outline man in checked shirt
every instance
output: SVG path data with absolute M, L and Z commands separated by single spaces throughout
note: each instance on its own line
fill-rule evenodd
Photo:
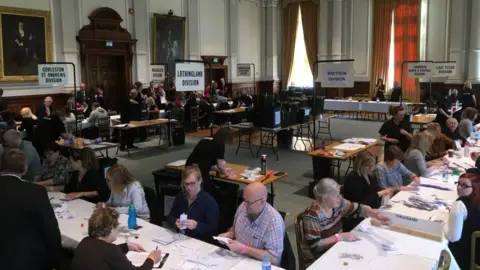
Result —
M 244 189 L 243 197 L 244 201 L 238 208 L 235 216 L 234 225 L 225 233 L 218 235 L 224 237 L 231 239 L 227 245 L 229 249 L 237 253 L 247 255 L 261 261 L 267 253 L 272 264 L 279 266 L 284 246 L 283 245 L 285 230 L 285 225 L 280 213 L 267 202 L 268 191 L 264 184 L 260 182 L 253 182 Z

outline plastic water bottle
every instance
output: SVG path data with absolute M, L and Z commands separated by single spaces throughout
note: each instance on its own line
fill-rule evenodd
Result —
M 137 223 L 136 210 L 134 204 L 132 204 L 129 206 L 128 217 L 128 228 L 132 230 L 136 228 L 137 228 Z
M 444 166 L 442 172 L 442 180 L 444 183 L 448 183 L 449 177 L 448 170 L 448 166 Z
M 269 260 L 269 255 L 267 254 L 265 254 L 262 261 L 262 270 L 271 270 L 271 262 Z
M 261 155 L 261 173 L 262 175 L 266 175 L 267 171 L 267 155 Z
M 464 146 L 464 157 L 470 157 L 470 146 L 468 142 L 466 142 Z

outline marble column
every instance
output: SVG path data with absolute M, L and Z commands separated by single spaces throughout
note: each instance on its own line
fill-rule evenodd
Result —
M 329 28 L 328 18 L 329 10 L 329 5 L 328 0 L 319 0 L 319 17 L 318 38 L 318 51 L 317 60 L 328 60 L 328 50 L 329 32 L 328 34 Z M 320 81 L 321 75 L 321 71 L 317 66 L 317 81 Z
M 449 78 L 445 83 L 452 84 L 459 84 L 463 82 L 467 74 L 465 68 L 466 55 L 466 51 L 467 24 L 466 20 L 468 0 L 450 0 L 450 15 L 449 38 L 449 61 L 456 61 L 457 68 L 456 75 Z
M 227 47 L 227 55 L 229 55 L 229 58 L 227 58 L 229 68 L 228 71 L 228 77 L 230 82 L 237 82 L 237 68 L 236 68 L 238 61 L 238 34 L 239 30 L 238 23 L 238 18 L 239 14 L 238 3 L 239 0 L 228 0 L 227 2 L 228 8 L 227 6 L 228 18 L 228 29 L 227 34 L 228 32 Z
M 333 0 L 333 8 L 332 19 L 331 26 L 332 24 L 331 39 L 331 60 L 337 60 L 342 59 L 343 52 L 342 51 L 343 45 L 342 47 L 342 42 L 343 30 L 342 32 L 343 24 L 343 0 Z
M 268 81 L 278 81 L 279 79 L 278 72 L 279 74 L 278 65 L 278 42 L 280 42 L 279 30 L 281 6 L 281 0 L 262 0 L 262 4 L 265 9 L 263 13 L 264 18 L 262 18 L 263 26 L 265 29 L 265 33 L 264 37 L 266 57 L 265 62 L 265 68 L 263 76 L 263 80 Z
M 61 61 L 70 62 L 74 63 L 76 67 L 76 71 L 77 89 L 81 81 L 80 75 L 81 73 L 81 67 L 79 59 L 79 49 L 78 44 L 76 40 L 76 36 L 83 25 L 81 25 L 81 5 L 79 1 L 69 0 L 63 0 L 60 2 L 61 8 L 61 13 L 62 23 L 61 27 L 57 28 L 62 30 L 62 35 L 63 47 L 57 47 L 56 49 L 61 51 L 63 55 L 63 59 L 57 59 L 57 61 Z M 69 65 L 68 72 L 68 84 L 65 89 L 73 89 L 74 82 L 73 77 L 73 68 Z
M 136 76 L 136 81 L 139 81 L 143 83 L 147 83 L 151 80 L 150 69 L 150 61 L 153 60 L 149 58 L 149 33 L 151 33 L 149 26 L 149 21 L 144 18 L 150 18 L 150 1 L 133 1 L 133 7 L 137 14 L 134 18 L 134 30 L 135 36 L 134 38 L 138 40 L 135 47 L 136 48 L 134 61 L 135 63 L 134 79 Z
M 470 25 L 470 43 L 468 49 L 468 57 L 469 61 L 468 66 L 468 80 L 474 83 L 480 83 L 480 22 L 480 17 L 478 16 L 478 12 L 480 9 L 480 0 L 471 0 L 471 4 L 470 13 L 471 11 L 470 20 L 471 18 Z

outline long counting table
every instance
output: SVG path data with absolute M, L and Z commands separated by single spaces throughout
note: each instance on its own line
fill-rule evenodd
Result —
M 148 251 L 153 250 L 157 247 L 162 250 L 162 254 L 170 253 L 169 257 L 162 269 L 240 269 L 238 270 L 261 268 L 261 262 L 253 259 L 244 257 L 204 242 L 174 233 L 164 228 L 152 224 L 138 218 L 136 223 L 143 228 L 133 232 L 119 235 L 115 244 L 120 244 L 129 241 L 135 242 L 140 244 Z M 70 248 L 75 248 L 83 238 L 87 236 L 88 226 L 88 219 L 94 210 L 95 205 L 83 200 L 77 199 L 66 203 L 69 214 L 64 214 L 65 217 L 57 217 L 62 238 L 62 246 Z M 153 242 L 153 237 L 167 239 L 167 238 L 176 240 L 168 245 L 161 245 Z M 49 197 L 52 198 L 52 203 L 60 203 L 59 198 L 64 194 L 57 192 L 49 192 Z M 127 226 L 128 215 L 121 214 L 119 219 L 120 221 L 120 226 Z M 272 269 L 282 269 L 277 267 L 272 267 Z
M 400 105 L 400 102 L 388 102 L 386 101 L 382 102 L 372 101 L 364 102 L 366 101 L 348 100 L 342 100 L 326 99 L 324 105 L 324 111 L 339 111 L 362 112 L 385 113 L 388 113 L 388 109 L 392 106 L 396 106 Z M 414 103 L 407 102 L 403 102 L 402 106 L 406 106 L 406 109 L 408 109 L 409 105 L 413 105 Z

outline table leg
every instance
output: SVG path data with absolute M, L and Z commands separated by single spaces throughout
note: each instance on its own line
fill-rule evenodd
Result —
M 167 132 L 168 146 L 170 147 L 172 146 L 171 137 L 171 123 L 167 123 Z
M 270 185 L 270 190 L 271 190 L 270 192 L 272 197 L 271 204 L 273 207 L 274 205 L 274 197 L 275 199 L 274 186 L 272 181 Z
M 256 156 L 258 159 L 259 153 L 261 151 L 263 144 L 263 138 L 262 131 L 260 128 L 260 146 L 258 150 L 257 151 Z

